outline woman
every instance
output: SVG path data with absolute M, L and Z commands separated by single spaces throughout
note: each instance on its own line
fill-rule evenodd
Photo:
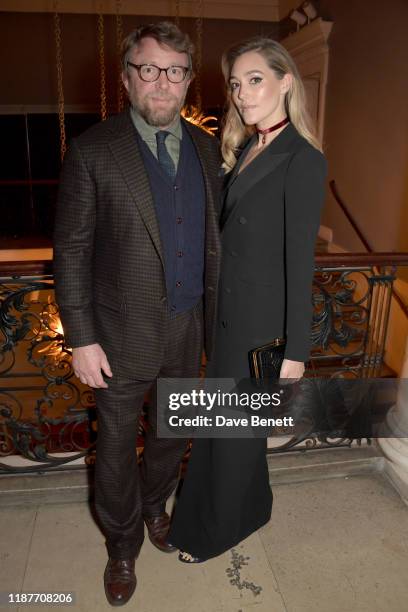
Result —
M 223 55 L 222 66 L 228 90 L 228 107 L 222 137 L 222 150 L 227 177 L 224 207 L 221 215 L 222 257 L 215 352 L 206 376 L 249 378 L 248 352 L 279 337 L 286 338 L 285 356 L 280 371 L 280 378 L 301 378 L 310 352 L 311 290 L 314 267 L 314 250 L 324 192 L 326 162 L 319 145 L 308 126 L 303 85 L 293 60 L 280 44 L 270 39 L 258 37 L 232 47 Z M 196 439 L 168 540 L 180 549 L 179 560 L 190 563 L 200 562 L 228 550 L 267 522 L 271 516 L 272 500 L 266 457 L 266 439 Z M 243 149 L 237 160 L 237 153 L 243 144 Z

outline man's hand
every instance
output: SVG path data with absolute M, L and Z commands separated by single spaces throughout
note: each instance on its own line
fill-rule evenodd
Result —
M 79 378 L 82 383 L 94 388 L 107 388 L 108 386 L 102 378 L 101 369 L 107 376 L 112 377 L 112 372 L 105 353 L 99 344 L 93 344 L 81 347 L 73 348 L 72 353 L 72 363 L 75 375 Z
M 287 378 L 299 380 L 302 377 L 305 370 L 304 362 L 290 360 L 284 359 L 281 367 L 279 379 L 283 379 Z

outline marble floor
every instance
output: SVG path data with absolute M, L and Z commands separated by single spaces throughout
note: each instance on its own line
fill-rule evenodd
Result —
M 231 551 L 202 565 L 189 566 L 178 562 L 176 554 L 164 554 L 153 547 L 147 537 L 136 565 L 138 585 L 134 596 L 123 609 L 145 612 L 285 612 L 405 612 L 408 608 L 408 509 L 381 473 L 274 486 L 274 506 L 272 522 Z M 0 553 L 0 592 L 75 592 L 75 603 L 67 609 L 89 612 L 111 609 L 105 599 L 102 577 L 106 561 L 104 540 L 93 520 L 87 502 L 1 508 Z M 26 610 L 27 606 L 1 605 L 1 610 Z M 34 610 L 50 610 L 60 606 L 35 605 Z

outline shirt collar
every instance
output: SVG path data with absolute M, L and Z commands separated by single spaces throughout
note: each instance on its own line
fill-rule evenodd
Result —
M 148 141 L 152 141 L 156 142 L 156 133 L 161 130 L 159 127 L 148 124 L 145 120 L 135 108 L 131 107 L 130 111 L 132 120 L 135 126 L 143 140 Z M 182 130 L 180 116 L 178 113 L 173 122 L 170 126 L 166 128 L 166 131 L 173 135 L 173 136 L 179 140 L 183 139 L 182 138 Z

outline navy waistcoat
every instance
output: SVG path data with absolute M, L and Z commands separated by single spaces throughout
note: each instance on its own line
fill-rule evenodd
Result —
M 164 257 L 165 275 L 169 310 L 175 314 L 185 311 L 195 306 L 203 294 L 204 284 L 205 203 L 206 199 L 204 182 L 201 165 L 193 142 L 186 128 L 182 125 L 183 133 L 180 148 L 180 153 L 176 177 L 173 182 L 163 169 L 142 138 L 138 134 L 138 139 L 148 175 L 156 211 Z

